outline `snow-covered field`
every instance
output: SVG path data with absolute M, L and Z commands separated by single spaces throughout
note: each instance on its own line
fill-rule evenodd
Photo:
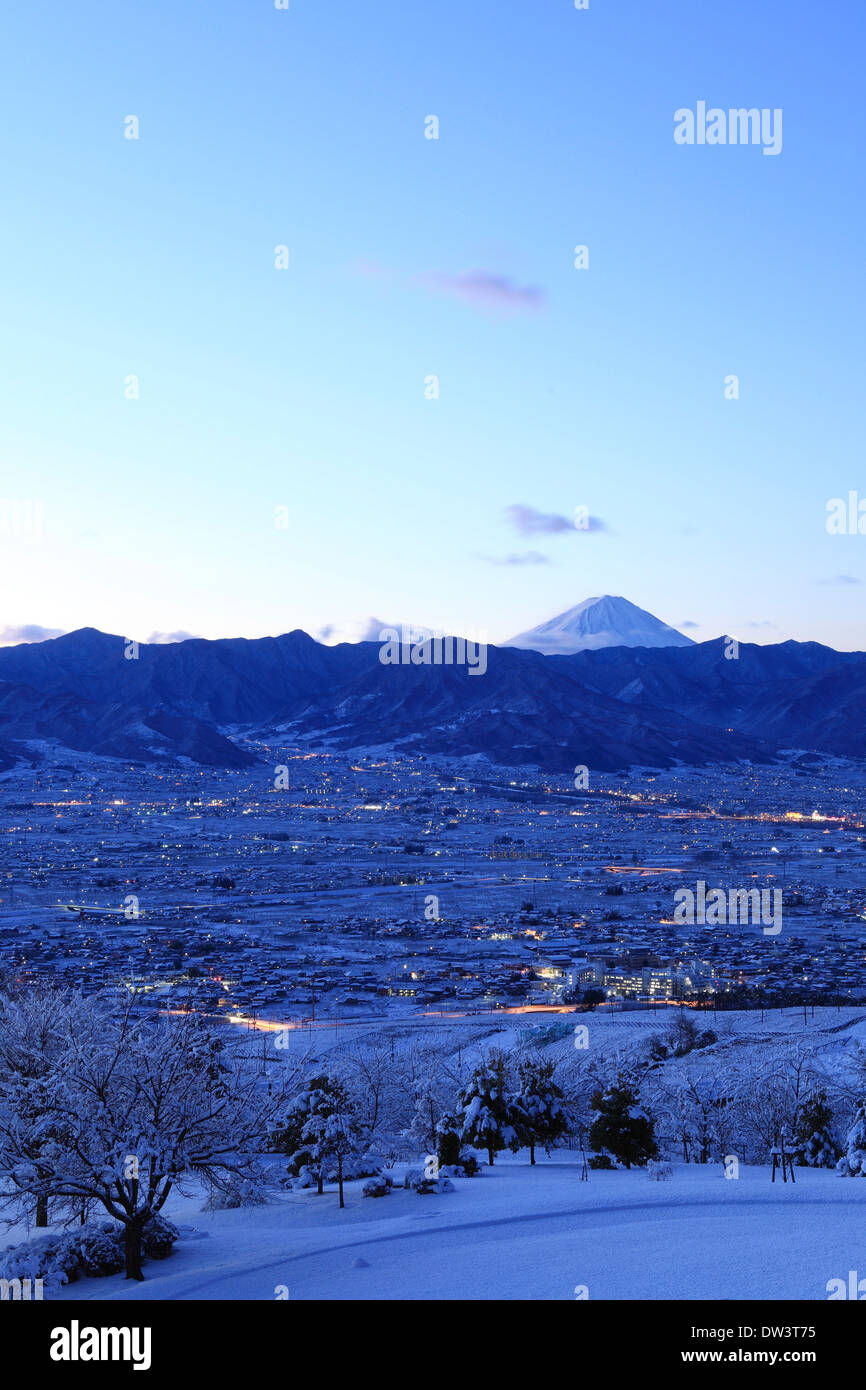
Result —
M 203 1215 L 197 1200 L 176 1198 L 167 1213 L 187 1228 L 168 1261 L 147 1263 L 141 1285 L 116 1277 L 78 1281 L 56 1295 L 69 1300 L 238 1300 L 455 1299 L 460 1300 L 575 1299 L 577 1286 L 585 1286 L 589 1299 L 694 1300 L 712 1299 L 827 1300 L 827 1282 L 858 1270 L 866 1276 L 866 1184 L 822 1170 L 797 1169 L 796 1184 L 771 1183 L 768 1168 L 741 1167 L 739 1179 L 725 1179 L 721 1166 L 675 1165 L 671 1181 L 651 1181 L 645 1171 L 593 1172 L 585 1183 L 575 1156 L 561 1151 L 535 1165 L 503 1156 L 479 1177 L 455 1182 L 455 1192 L 423 1197 L 400 1190 L 382 1199 L 362 1199 L 360 1183 L 347 1184 L 346 1210 L 338 1210 L 336 1191 L 292 1193 L 267 1206 Z

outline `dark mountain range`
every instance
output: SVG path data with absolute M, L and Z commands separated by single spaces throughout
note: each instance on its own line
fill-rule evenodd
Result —
M 137 659 L 126 659 L 126 641 L 89 628 L 53 640 L 0 649 L 0 768 L 15 756 L 23 741 L 44 740 L 78 751 L 150 761 L 184 757 L 205 765 L 239 767 L 255 760 L 238 736 L 273 737 L 342 749 L 380 745 L 454 756 L 486 755 L 491 761 L 564 772 L 580 763 L 598 769 L 772 759 L 780 748 L 795 747 L 851 756 L 866 756 L 866 734 L 862 718 L 866 688 L 866 654 L 837 652 L 816 644 L 740 645 L 737 659 L 727 659 L 725 639 L 682 647 L 616 647 L 549 657 L 530 650 L 488 647 L 486 673 L 472 675 L 465 665 L 382 665 L 378 642 L 322 646 L 301 630 L 266 639 L 194 639 L 167 645 L 140 645 Z
M 7 766 L 11 766 L 24 749 L 10 745 L 9 741 L 45 741 L 73 750 L 144 762 L 185 757 L 199 764 L 221 767 L 240 767 L 255 762 L 253 756 L 220 734 L 212 725 L 191 715 L 180 715 L 165 707 L 150 707 L 114 700 L 94 701 L 66 691 L 40 691 L 22 684 L 0 681 L 0 730 L 5 744 L 0 749 L 0 768 L 5 750 Z
M 552 664 L 566 666 L 576 679 L 591 689 L 639 708 L 665 708 L 701 723 L 730 728 L 780 747 L 796 747 L 849 756 L 866 756 L 866 727 L 862 721 L 866 705 L 866 653 L 841 653 L 816 643 L 787 642 L 772 646 L 739 644 L 736 658 L 725 657 L 729 640 L 721 638 L 685 649 L 650 650 L 618 648 L 551 659 Z

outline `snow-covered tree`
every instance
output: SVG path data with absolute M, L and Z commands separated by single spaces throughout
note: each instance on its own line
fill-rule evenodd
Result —
M 305 1087 L 289 1103 L 281 1142 L 286 1145 L 295 1141 L 297 1146 L 290 1158 L 289 1171 L 299 1172 L 308 1168 L 316 1179 L 318 1195 L 323 1194 L 326 1171 L 330 1164 L 336 1164 L 339 1189 L 340 1207 L 344 1207 L 343 1184 L 343 1167 L 345 1158 L 360 1151 L 362 1132 L 348 1087 L 343 1080 L 335 1075 L 323 1073 L 308 1079 Z
M 828 1103 L 826 1092 L 819 1090 L 808 1097 L 800 1109 L 795 1134 L 795 1146 L 803 1166 L 830 1168 L 834 1167 L 839 1157 L 839 1149 L 832 1132 L 833 1112 Z
M 82 1039 L 97 1028 L 97 1011 L 77 993 L 37 986 L 12 997 L 0 997 L 0 1179 L 4 1204 L 34 1215 L 36 1227 L 48 1226 L 49 1200 L 59 1195 L 49 1190 L 55 1147 L 69 1138 L 64 1132 L 62 1116 L 56 1107 L 56 1088 L 63 1069 L 64 1039 L 72 1028 Z
M 461 1134 L 463 1142 L 473 1147 L 487 1150 L 489 1166 L 493 1166 L 495 1153 L 503 1151 L 507 1147 L 516 1150 L 519 1146 L 515 1123 L 515 1111 L 511 1097 L 505 1055 L 495 1050 L 488 1059 L 476 1068 L 460 1098 L 459 1107 L 462 1121 Z
M 253 1070 L 232 1060 L 196 1014 L 152 1024 L 134 1022 L 128 1006 L 102 1011 L 97 1032 L 80 1033 L 68 1018 L 61 1022 L 57 1048 L 59 1064 L 53 1071 L 50 1119 L 52 1135 L 42 1152 L 31 1182 L 34 1194 L 99 1205 L 124 1228 L 126 1276 L 141 1280 L 142 1238 L 145 1226 L 162 1209 L 172 1189 L 195 1175 L 217 1190 L 224 1181 L 262 1183 L 256 1160 L 280 1096 L 265 1095 Z M 31 1160 L 14 1129 L 6 1124 L 0 1137 L 3 1173 Z
M 814 1087 L 816 1078 L 813 1050 L 811 1044 L 799 1044 L 793 1047 L 783 1045 L 763 1050 L 745 1060 L 732 1084 L 741 1121 L 743 1138 L 758 1158 L 765 1160 L 774 1148 L 778 1147 L 784 1137 L 795 1133 L 798 1127 L 800 1110 L 805 1098 Z
M 440 1117 L 436 1125 L 435 1150 L 440 1166 L 457 1166 L 461 1161 L 462 1129 L 462 1119 L 456 1112 L 446 1111 Z
M 594 1095 L 591 1106 L 597 1115 L 591 1126 L 589 1136 L 592 1149 L 599 1154 L 608 1154 L 626 1167 L 644 1166 L 649 1159 L 657 1157 L 658 1151 L 654 1135 L 654 1122 L 640 1103 L 638 1095 L 623 1078 Z
M 680 1146 L 684 1162 L 707 1163 L 729 1152 L 736 1126 L 730 1080 L 721 1068 L 709 1068 L 702 1064 L 682 1063 L 665 1076 L 652 1078 L 646 1089 L 662 1132 Z
M 344 1160 L 360 1151 L 360 1132 L 351 1107 L 337 1109 L 325 1118 L 323 1124 L 318 1124 L 316 1117 L 311 1116 L 310 1124 L 317 1124 L 317 1147 L 324 1159 L 330 1159 L 336 1162 L 339 1199 L 339 1207 L 344 1209 Z
M 411 1124 L 406 1131 L 406 1137 L 412 1144 L 426 1154 L 435 1153 L 437 1148 L 437 1126 L 443 1111 L 431 1090 L 418 1096 Z
M 563 1104 L 563 1092 L 554 1079 L 555 1062 L 540 1057 L 524 1056 L 518 1064 L 518 1085 L 514 1100 L 514 1122 L 520 1144 L 530 1148 L 530 1164 L 535 1165 L 535 1147 L 541 1144 L 547 1153 L 567 1129 L 567 1119 Z
M 401 1049 L 392 1065 L 397 1085 L 408 1117 L 403 1124 L 403 1132 L 415 1148 L 431 1153 L 435 1148 L 435 1127 L 439 1117 L 462 1088 L 465 1081 L 464 1070 L 461 1065 L 459 1041 L 446 1033 L 435 1040 L 415 1039 Z
M 393 1048 L 386 1047 L 385 1042 L 365 1041 L 355 1046 L 346 1058 L 346 1084 L 351 1088 L 359 1120 L 371 1135 L 390 1130 L 394 1122 L 396 1103 Z
M 840 1158 L 837 1165 L 839 1172 L 844 1176 L 866 1176 L 866 1103 L 859 1108 L 854 1124 L 848 1134 L 846 1144 L 846 1151 Z

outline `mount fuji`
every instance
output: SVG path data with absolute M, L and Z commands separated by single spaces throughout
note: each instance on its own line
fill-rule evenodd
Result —
M 589 598 L 550 620 L 511 638 L 502 645 L 540 652 L 546 655 L 570 655 L 580 651 L 601 649 L 620 646 L 653 648 L 694 646 L 694 641 L 623 597 L 606 595 Z

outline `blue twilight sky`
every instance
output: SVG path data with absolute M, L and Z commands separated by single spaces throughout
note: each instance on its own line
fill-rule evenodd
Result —
M 253 636 L 329 626 L 358 635 L 370 619 L 416 622 L 503 639 L 595 593 L 622 594 L 701 640 L 727 631 L 747 640 L 812 639 L 866 649 L 866 535 L 828 535 L 826 501 L 865 488 L 863 399 L 864 111 L 862 95 L 866 9 L 861 0 L 591 0 L 585 12 L 566 0 L 294 0 L 285 12 L 268 0 L 45 0 L 8 8 L 0 24 L 4 295 L 0 341 L 0 563 L 5 641 L 29 624 L 55 631 L 86 625 L 144 639 L 154 632 Z M 675 110 L 711 106 L 783 109 L 783 149 L 774 157 L 753 146 L 679 146 L 673 139 Z M 585 505 L 601 529 L 578 532 L 569 521 Z M 573 268 L 575 245 L 589 246 L 589 269 Z M 724 399 L 727 375 L 739 376 L 740 399 Z M 139 117 L 139 140 L 124 138 L 127 116 Z M 424 138 L 427 116 L 439 117 L 439 140 Z M 289 247 L 289 269 L 274 268 L 278 245 Z M 436 375 L 440 398 L 427 399 L 424 381 Z

